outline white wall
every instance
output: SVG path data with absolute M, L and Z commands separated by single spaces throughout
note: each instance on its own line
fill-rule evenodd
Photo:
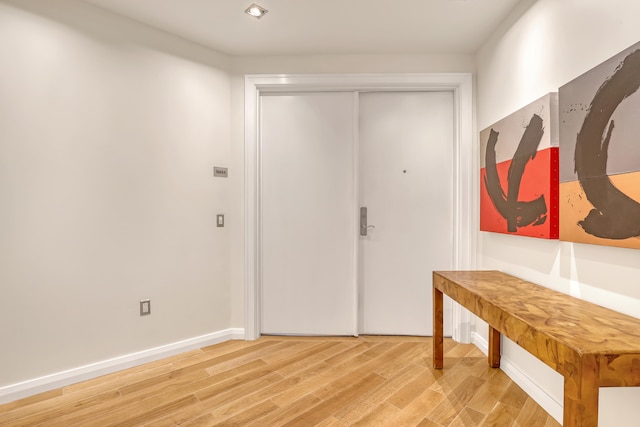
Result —
M 229 59 L 186 41 L 146 27 L 75 0 L 11 0 L 0 2 L 0 389 L 7 386 L 105 360 L 227 330 L 231 327 L 230 229 L 215 227 L 215 213 L 229 213 L 229 180 L 212 178 L 212 166 L 228 166 L 232 151 L 230 143 L 230 90 Z M 138 300 L 152 299 L 152 316 L 139 317 Z
M 640 11 L 640 2 L 625 0 L 539 0 L 523 2 L 520 8 L 494 35 L 483 47 L 477 56 L 477 123 L 480 130 L 545 94 L 552 91 L 640 40 L 640 27 L 637 22 Z M 478 263 L 481 269 L 499 269 L 523 278 L 640 318 L 640 251 L 636 250 L 549 241 L 490 233 L 479 233 Z M 503 361 L 532 380 L 539 389 L 528 392 L 536 395 L 556 417 L 561 417 L 560 407 L 563 395 L 562 377 L 510 342 L 506 342 L 503 348 Z M 640 415 L 640 388 L 600 389 L 600 426 L 637 426 Z M 476 320 L 476 331 L 486 340 L 486 324 Z

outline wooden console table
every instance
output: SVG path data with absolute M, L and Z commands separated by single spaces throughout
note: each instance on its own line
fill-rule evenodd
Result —
M 489 324 L 489 364 L 496 369 L 500 363 L 500 334 L 506 336 L 564 376 L 564 403 L 563 426 L 568 427 L 585 427 L 598 426 L 598 401 L 599 387 L 640 386 L 640 320 L 514 277 L 498 271 L 434 271 L 433 276 L 433 301 L 434 329 L 433 366 L 438 369 L 443 368 L 443 294 L 447 295 Z

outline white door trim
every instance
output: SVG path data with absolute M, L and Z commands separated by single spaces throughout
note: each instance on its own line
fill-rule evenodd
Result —
M 453 269 L 473 269 L 475 265 L 475 227 L 477 212 L 474 159 L 476 148 L 473 143 L 472 88 L 472 76 L 468 73 L 447 73 L 443 74 L 378 74 L 306 75 L 246 75 L 245 80 L 245 338 L 251 340 L 260 337 L 261 302 L 260 221 L 261 216 L 259 187 L 261 174 L 259 167 L 259 98 L 262 93 L 316 91 L 411 91 L 452 90 L 454 95 L 455 120 L 454 153 L 454 226 L 453 244 L 454 252 Z M 469 316 L 465 309 L 453 308 L 453 338 L 461 342 L 470 342 Z

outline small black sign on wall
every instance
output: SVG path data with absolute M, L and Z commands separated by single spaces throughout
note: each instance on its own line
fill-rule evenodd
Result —
M 214 166 L 214 177 L 220 177 L 227 178 L 228 176 L 228 169 L 223 167 L 218 167 Z

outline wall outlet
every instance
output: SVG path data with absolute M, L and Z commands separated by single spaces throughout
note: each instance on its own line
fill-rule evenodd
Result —
M 145 299 L 147 300 L 141 300 L 140 303 L 140 316 L 150 315 L 151 313 L 150 299 Z

